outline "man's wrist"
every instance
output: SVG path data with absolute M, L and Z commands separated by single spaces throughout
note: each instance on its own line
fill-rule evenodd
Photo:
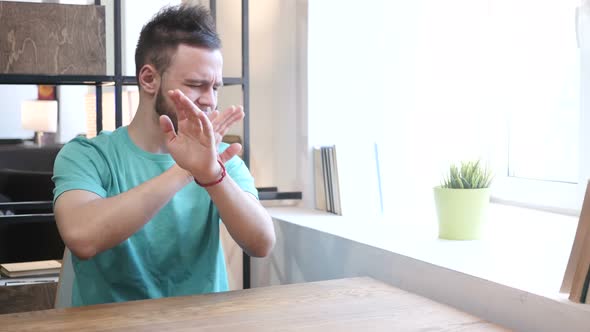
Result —
M 195 183 L 202 187 L 209 187 L 215 185 L 219 183 L 224 179 L 226 175 L 226 171 L 225 167 L 221 161 L 217 160 L 218 165 L 218 170 L 213 174 L 217 174 L 214 176 L 205 177 L 199 176 L 195 176 L 193 175 Z
M 190 172 L 182 168 L 177 164 L 174 164 L 171 170 L 174 174 L 183 179 L 184 183 L 187 184 L 193 181 L 194 179 Z

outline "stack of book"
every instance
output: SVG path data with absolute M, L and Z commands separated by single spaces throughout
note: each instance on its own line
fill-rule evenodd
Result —
M 562 293 L 569 293 L 569 300 L 580 303 L 590 303 L 589 287 L 590 285 L 590 181 L 587 186 L 575 237 L 562 285 L 561 290 Z
M 336 147 L 333 145 L 327 146 L 314 147 L 313 151 L 314 155 L 315 193 L 316 191 L 315 202 L 316 209 L 329 212 L 340 215 L 342 214 L 339 179 L 338 172 L 336 152 Z
M 40 276 L 51 275 L 60 273 L 61 265 L 60 261 L 54 260 L 47 260 L 45 261 L 39 261 L 18 263 L 0 264 L 0 273 L 4 276 L 10 278 L 19 278 L 36 276 Z

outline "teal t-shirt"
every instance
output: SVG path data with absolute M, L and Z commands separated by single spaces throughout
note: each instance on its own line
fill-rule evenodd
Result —
M 80 260 L 72 254 L 72 262 L 75 274 L 71 303 L 75 306 L 224 291 L 228 289 L 224 257 L 220 242 L 219 225 L 220 219 L 218 211 L 206 191 L 195 183 L 190 183 L 177 193 L 144 227 L 120 244 L 87 260 Z M 169 154 L 152 154 L 140 149 L 129 138 L 127 127 L 121 127 L 112 132 L 103 132 L 93 139 L 75 138 L 63 147 L 55 160 L 53 181 L 55 182 L 54 201 L 63 193 L 69 190 L 86 190 L 103 197 L 111 197 L 127 191 L 164 172 L 176 163 Z M 225 164 L 229 176 L 245 191 L 257 196 L 253 179 L 242 160 L 235 156 Z M 220 152 L 226 148 L 228 144 L 221 143 Z

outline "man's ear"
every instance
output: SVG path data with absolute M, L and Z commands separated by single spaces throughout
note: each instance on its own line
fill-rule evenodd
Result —
M 159 89 L 161 81 L 161 78 L 158 72 L 154 66 L 150 64 L 146 64 L 140 69 L 138 77 L 138 84 L 140 85 L 141 89 L 145 91 L 150 94 L 156 94 Z

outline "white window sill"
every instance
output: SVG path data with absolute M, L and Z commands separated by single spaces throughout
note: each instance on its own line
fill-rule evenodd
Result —
M 570 253 L 577 225 L 578 218 L 570 216 L 492 203 L 487 232 L 484 239 L 475 241 L 451 241 L 438 239 L 437 234 L 436 214 L 431 209 L 427 209 L 420 214 L 403 216 L 387 221 L 382 218 L 343 217 L 319 211 L 293 207 L 273 207 L 267 208 L 273 218 L 337 236 L 435 265 L 527 292 L 569 304 L 590 311 L 590 305 L 580 305 L 567 300 L 567 294 L 558 293 Z

